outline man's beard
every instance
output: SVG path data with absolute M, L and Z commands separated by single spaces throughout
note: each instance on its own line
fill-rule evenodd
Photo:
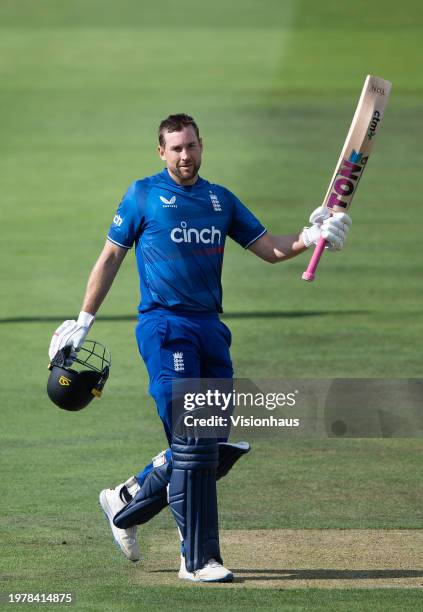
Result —
M 172 170 L 176 176 L 182 180 L 192 180 L 197 174 L 200 168 L 201 164 L 200 162 L 195 163 L 194 161 L 189 167 L 184 166 L 185 172 L 181 171 L 181 167 L 176 167 Z M 189 170 L 189 174 L 186 173 L 186 170 Z

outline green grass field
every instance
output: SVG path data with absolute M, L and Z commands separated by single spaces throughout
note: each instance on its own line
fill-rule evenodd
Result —
M 76 594 L 78 610 L 246 609 L 273 610 L 421 610 L 421 588 L 377 588 L 377 579 L 340 588 L 286 588 L 286 581 L 269 587 L 205 588 L 173 582 L 144 585 L 138 570 L 119 557 L 97 505 L 97 492 L 126 478 L 164 447 L 164 436 L 147 388 L 146 371 L 139 359 L 133 333 L 138 294 L 134 257 L 130 253 L 96 321 L 94 337 L 107 343 L 113 355 L 113 370 L 103 398 L 78 415 L 56 410 L 45 395 L 47 349 L 52 331 L 65 319 L 77 316 L 90 267 L 99 253 L 119 199 L 134 178 L 154 173 L 162 167 L 155 153 L 157 124 L 171 112 L 188 112 L 198 119 L 205 145 L 202 175 L 233 190 L 273 232 L 288 233 L 302 227 L 324 194 L 348 128 L 365 74 L 372 73 L 393 81 L 393 92 L 375 150 L 353 206 L 354 225 L 344 253 L 325 255 L 315 284 L 300 281 L 308 254 L 280 266 L 268 266 L 234 244 L 227 244 L 224 269 L 225 321 L 234 333 L 232 353 L 237 376 L 263 378 L 422 377 L 422 268 L 420 198 L 423 157 L 420 135 L 423 125 L 423 74 L 421 67 L 423 16 L 418 0 L 349 3 L 312 0 L 216 1 L 210 6 L 196 2 L 81 0 L 3 0 L 0 4 L 0 164 L 3 231 L 2 235 L 0 325 L 2 349 L 0 360 L 2 489 L 1 536 L 2 592 L 70 590 Z M 291 439 L 269 449 L 262 441 L 219 486 L 221 530 L 290 529 L 420 529 L 422 525 L 422 439 Z M 170 513 L 164 512 L 141 531 L 147 551 L 168 531 L 175 537 Z M 177 567 L 177 546 L 174 555 L 162 561 L 166 569 Z

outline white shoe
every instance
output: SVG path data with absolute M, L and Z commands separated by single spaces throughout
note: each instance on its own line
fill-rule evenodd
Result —
M 194 570 L 194 572 L 188 572 L 186 568 L 184 555 L 181 555 L 181 564 L 178 576 L 179 578 L 196 582 L 231 582 L 233 579 L 233 573 L 215 560 L 216 559 L 210 559 L 208 563 L 200 570 Z
M 112 489 L 106 489 L 101 492 L 99 498 L 100 505 L 105 515 L 109 522 L 113 535 L 115 541 L 124 555 L 130 560 L 136 563 L 140 558 L 140 552 L 136 540 L 137 525 L 126 529 L 120 529 L 115 526 L 113 522 L 114 517 L 126 504 L 120 497 L 120 489 L 127 483 L 123 483 Z

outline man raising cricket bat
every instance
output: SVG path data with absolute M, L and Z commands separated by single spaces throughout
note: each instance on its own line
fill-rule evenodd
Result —
M 322 210 L 335 214 L 344 212 L 349 208 L 373 146 L 375 137 L 388 100 L 391 88 L 390 82 L 374 76 L 368 75 L 365 81 L 355 114 L 343 148 L 323 203 Z M 324 249 L 329 244 L 323 234 L 319 239 L 307 269 L 303 274 L 302 278 L 307 281 L 314 280 L 316 269 Z
M 172 381 L 181 378 L 233 378 L 233 370 L 230 355 L 231 333 L 218 316 L 222 311 L 221 274 L 225 242 L 227 236 L 268 263 L 281 262 L 298 255 L 323 238 L 331 250 L 342 250 L 351 222 L 347 212 L 330 213 L 327 207 L 318 207 L 310 217 L 311 226 L 291 235 L 272 235 L 237 197 L 223 186 L 211 183 L 199 176 L 203 146 L 196 121 L 185 113 L 168 116 L 160 123 L 158 153 L 166 168 L 157 174 L 135 181 L 126 192 L 113 218 L 104 248 L 91 272 L 78 320 L 65 321 L 53 335 L 49 351 L 51 360 L 65 345 L 79 351 L 128 250 L 135 246 L 142 296 L 136 333 L 139 350 L 148 370 L 151 394 L 154 398 L 169 447 L 155 457 L 151 463 L 114 487 L 101 490 L 99 500 L 116 542 L 128 560 L 137 561 L 140 557 L 136 527 L 147 522 L 168 504 L 175 519 L 181 540 L 181 554 L 179 578 L 196 582 L 227 582 L 233 579 L 232 572 L 223 565 L 219 543 L 216 480 L 224 476 L 243 453 L 248 452 L 249 444 L 181 437 L 172 430 Z M 122 452 L 128 453 L 128 447 L 122 442 Z

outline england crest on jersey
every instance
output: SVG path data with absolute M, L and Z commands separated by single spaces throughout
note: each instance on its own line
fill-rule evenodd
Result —
M 183 352 L 175 352 L 174 354 L 173 352 L 174 370 L 177 372 L 182 372 L 185 370 L 184 357 Z
M 212 205 L 215 212 L 221 212 L 222 210 L 221 205 L 217 196 L 211 191 L 210 190 L 209 194 Z

